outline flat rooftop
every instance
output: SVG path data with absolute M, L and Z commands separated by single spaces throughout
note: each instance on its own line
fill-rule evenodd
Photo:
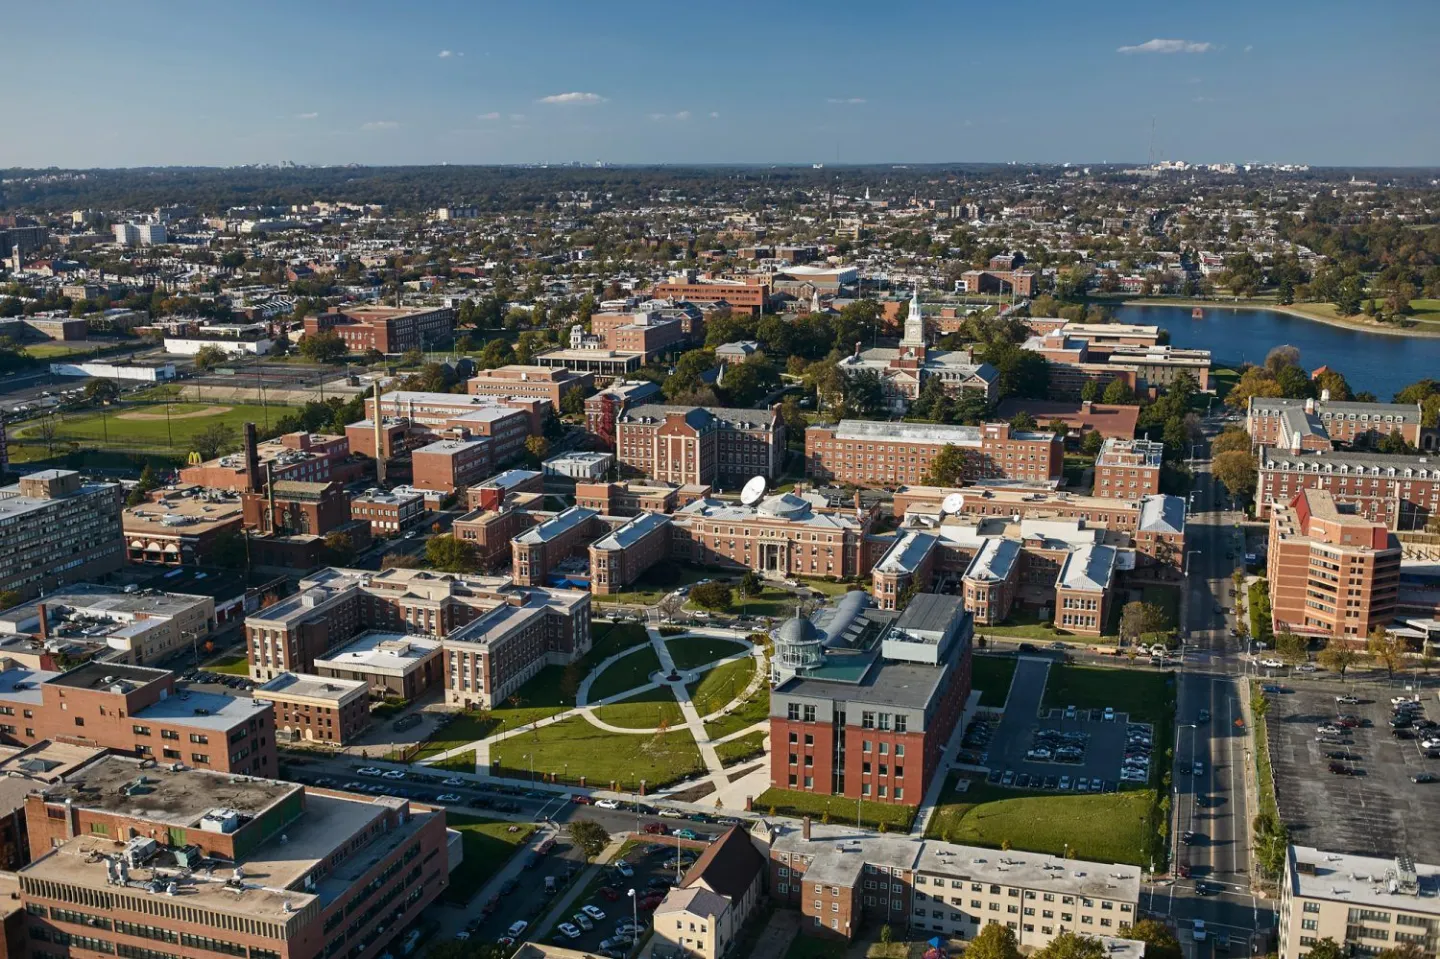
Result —
M 133 666 L 121 664 L 95 662 L 91 661 L 48 680 L 50 684 L 72 688 L 101 690 L 119 687 L 121 692 L 127 693 L 142 686 L 162 680 L 171 675 L 169 670 Z
M 221 731 L 229 730 L 253 718 L 265 710 L 267 703 L 250 698 L 193 690 L 171 695 L 133 714 L 132 718 L 138 721 L 153 721 Z
M 937 692 L 942 670 L 934 666 L 880 661 L 874 661 L 856 681 L 824 678 L 824 666 L 812 674 L 794 677 L 783 683 L 776 691 L 788 695 L 821 699 L 836 699 L 851 703 L 923 710 Z
M 1353 903 L 1357 906 L 1374 906 L 1411 913 L 1440 915 L 1440 866 L 1375 857 L 1328 852 L 1305 846 L 1291 845 L 1288 850 L 1289 866 L 1286 877 L 1293 895 L 1309 898 Z
M 368 689 L 368 684 L 362 681 L 331 677 L 323 677 L 311 674 L 285 672 L 266 683 L 254 689 L 256 700 L 278 695 L 290 699 L 319 700 L 340 703 L 357 693 L 365 693 Z
M 210 497 L 177 497 L 144 503 L 124 510 L 122 514 L 122 526 L 127 533 L 180 535 L 202 533 L 220 526 L 242 523 L 243 517 L 242 505 L 238 496 L 232 498 L 217 496 Z
M 22 495 L 20 491 L 20 487 L 18 483 L 0 488 L 0 520 L 13 519 L 51 507 L 73 498 L 69 496 L 53 499 L 38 498 Z M 73 496 L 92 494 L 108 489 L 118 489 L 118 484 L 110 483 L 83 483 Z M 37 473 L 27 474 L 26 479 L 43 478 L 44 474 L 59 474 L 65 471 L 48 470 Z
M 390 632 L 370 631 L 360 635 L 340 648 L 328 652 L 315 660 L 315 666 L 335 669 L 403 675 L 417 668 L 427 659 L 439 653 L 442 644 L 438 638 Z
M 41 685 L 63 675 L 57 671 L 35 670 L 21 667 L 0 671 L 0 701 L 7 703 L 16 703 L 37 705 L 42 702 Z

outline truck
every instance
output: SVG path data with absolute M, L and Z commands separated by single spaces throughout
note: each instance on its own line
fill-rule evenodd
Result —
M 554 875 L 544 877 L 544 891 L 547 896 L 552 895 L 557 891 L 557 880 Z

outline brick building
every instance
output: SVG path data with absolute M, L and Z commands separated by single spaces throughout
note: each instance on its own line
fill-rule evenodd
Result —
M 594 376 L 590 373 L 576 372 L 568 369 L 516 364 L 479 372 L 466 382 L 468 394 L 502 397 L 526 396 L 543 398 L 549 401 L 555 409 L 559 409 L 563 398 L 570 390 L 578 388 L 587 396 L 594 390 Z
M 695 564 L 732 566 L 783 575 L 846 578 L 865 574 L 873 560 L 868 534 L 875 517 L 874 511 L 851 507 L 830 507 L 822 497 L 798 492 L 773 495 L 752 506 L 708 498 L 697 499 L 673 514 L 671 558 Z
M 622 468 L 632 473 L 681 485 L 738 486 L 757 474 L 776 478 L 784 468 L 785 428 L 776 407 L 766 410 L 641 405 L 621 412 L 616 425 L 616 456 Z
M 283 435 L 274 440 L 254 443 L 253 454 L 248 451 L 254 439 L 253 424 L 246 424 L 245 447 L 239 452 L 225 455 L 203 463 L 182 468 L 179 475 L 179 483 L 219 490 L 259 492 L 263 488 L 267 474 L 273 480 L 293 480 L 305 482 L 348 482 L 360 477 L 361 471 L 358 464 L 351 464 L 349 442 L 346 436 L 297 432 Z
M 426 510 L 423 496 L 417 493 L 404 494 L 376 489 L 350 497 L 350 518 L 369 523 L 373 535 L 393 537 L 417 525 L 425 516 Z
M 1274 631 L 1313 636 L 1338 637 L 1356 643 L 1364 642 L 1373 628 L 1387 626 L 1395 617 L 1400 583 L 1401 551 L 1399 540 L 1383 524 L 1361 516 L 1354 505 L 1340 505 L 1329 491 L 1316 489 L 1298 491 L 1286 505 L 1275 504 L 1270 511 L 1267 567 Z
M 540 435 L 553 408 L 547 398 L 523 396 L 501 397 L 419 391 L 396 390 L 383 394 L 380 400 L 382 414 L 398 419 L 403 417 L 414 431 L 425 427 L 434 432 L 465 429 L 473 436 L 490 438 L 495 442 L 494 459 L 501 463 L 522 450 L 527 435 Z M 366 399 L 366 415 L 373 420 L 377 401 L 372 397 Z M 528 433 L 519 429 L 521 418 L 515 415 L 518 410 L 528 416 Z
M 271 702 L 275 710 L 276 735 L 281 741 L 321 743 L 338 747 L 352 742 L 370 726 L 369 689 L 364 681 L 308 674 L 282 673 L 274 679 L 255 688 L 255 698 Z
M 671 518 L 660 513 L 643 512 L 622 526 L 592 542 L 588 547 L 592 594 L 603 595 L 616 593 L 632 583 L 651 566 L 669 558 L 671 553 Z
M 620 414 L 631 407 L 664 400 L 660 385 L 647 380 L 632 382 L 618 381 L 585 400 L 586 430 L 597 438 L 605 449 L 613 451 L 615 446 L 616 422 Z
M 1116 498 L 1132 500 L 1140 497 L 1159 493 L 1164 447 L 1163 443 L 1149 440 L 1108 438 L 1104 443 L 1096 460 L 1094 472 L 1093 495 L 1103 498 Z
M 0 612 L 0 637 L 25 637 L 35 639 L 41 648 L 63 649 L 72 643 L 96 644 L 106 652 L 108 660 L 140 665 L 163 660 L 183 651 L 188 655 L 208 639 L 216 619 L 215 600 L 210 596 L 146 589 L 128 591 L 90 584 L 76 584 Z M 13 654 L 6 651 L 0 654 L 17 665 Z
M 444 642 L 444 676 L 447 704 L 488 709 L 503 701 L 547 665 L 566 665 L 583 657 L 591 647 L 591 601 L 589 593 L 571 590 L 516 589 L 505 592 L 498 603 L 447 637 Z
M 1256 512 L 1258 518 L 1267 518 L 1273 505 L 1288 503 L 1301 489 L 1321 489 L 1330 492 L 1338 505 L 1354 505 L 1360 514 L 1399 532 L 1424 529 L 1428 519 L 1440 513 L 1440 465 L 1429 455 L 1392 455 L 1344 451 L 1308 451 L 1292 452 L 1276 447 L 1262 447 L 1257 451 L 1258 469 Z
M 251 699 L 191 690 L 183 701 L 177 694 L 173 672 L 108 662 L 91 662 L 62 673 L 15 668 L 0 673 L 0 705 L 6 709 L 0 735 L 10 743 L 28 745 L 47 740 L 115 750 L 162 762 L 183 762 L 194 767 L 251 775 L 271 775 L 277 772 L 273 709 L 267 704 Z
M 1372 447 L 1384 436 L 1397 433 L 1414 447 L 1421 448 L 1425 438 L 1420 405 L 1330 401 L 1328 391 L 1319 399 L 1301 399 L 1250 397 L 1247 407 L 1246 428 L 1254 444 L 1292 450 L 1330 450 L 1336 445 Z
M 727 304 L 734 313 L 762 314 L 767 310 L 771 296 L 771 287 L 763 275 L 749 274 L 737 279 L 719 278 L 706 275 L 697 275 L 692 271 L 656 285 L 651 291 L 655 297 L 687 301 L 699 304 Z
M 450 308 L 409 308 L 378 306 L 335 306 L 322 314 L 307 316 L 304 321 L 305 336 L 314 335 L 323 331 L 333 331 L 340 337 L 350 351 L 360 353 L 372 349 L 388 354 L 399 354 L 411 349 L 423 349 L 449 341 L 453 335 L 456 312 Z
M 264 534 L 272 533 L 280 535 L 309 534 L 322 536 L 351 523 L 349 496 L 343 484 L 333 481 L 275 480 L 262 492 L 246 492 L 241 496 L 245 525 Z
M 483 438 L 438 440 L 411 452 L 413 484 L 418 487 L 450 493 L 483 479 L 492 474 L 491 441 Z
M 973 627 L 959 597 L 918 593 L 898 618 L 864 608 L 864 594 L 851 593 L 815 621 L 797 615 L 775 630 L 770 714 L 771 778 L 772 787 L 888 803 L 919 805 L 933 776 L 941 771 L 941 758 L 970 694 Z M 843 648 L 832 648 L 829 640 L 844 634 Z
M 125 565 L 125 545 L 121 525 L 122 490 L 118 483 L 85 482 L 76 471 L 48 469 L 23 476 L 16 484 L 0 487 L 0 591 L 15 591 L 24 600 L 66 584 L 101 580 Z
M 459 851 L 449 849 L 444 811 L 392 797 L 374 797 L 316 789 L 268 778 L 237 778 L 186 766 L 148 765 L 109 755 L 26 797 L 26 817 L 30 846 L 38 857 L 18 873 L 32 956 L 114 956 L 147 959 L 181 955 L 195 959 L 248 956 L 254 959 L 320 959 L 327 955 L 364 959 L 402 950 L 398 939 L 445 889 Z
M 628 480 L 617 482 L 595 483 L 577 482 L 575 492 L 576 505 L 591 509 L 605 516 L 634 516 L 643 512 L 670 513 L 710 494 L 710 486 L 678 486 L 671 483 L 643 480 Z
M 596 313 L 591 316 L 591 337 L 598 348 L 623 353 L 638 353 L 646 362 L 661 354 L 674 351 L 696 343 L 700 326 L 680 317 L 666 316 L 662 312 L 642 312 Z M 571 344 L 575 349 L 587 342 L 582 338 Z
M 481 567 L 511 566 L 512 555 L 511 542 L 519 534 L 543 521 L 546 516 L 531 511 L 530 506 L 538 506 L 543 500 L 542 494 L 526 494 L 523 501 L 499 505 L 494 508 L 478 507 L 453 520 L 451 532 L 456 538 L 475 546 Z
M 1058 420 L 1070 429 L 1067 438 L 1073 445 L 1085 432 L 1098 431 L 1103 438 L 1130 439 L 1135 435 L 1140 409 L 1138 405 L 1095 403 L 1087 400 L 1075 401 L 1056 401 L 1021 398 L 1010 398 L 1001 402 L 996 409 L 995 416 L 998 421 L 1010 422 L 1018 413 L 1029 412 L 1040 426 L 1046 427 Z
M 1058 481 L 1063 476 L 1063 442 L 1059 436 L 1046 432 L 1015 430 L 1005 423 L 987 424 L 978 427 L 856 420 L 842 420 L 838 425 L 816 424 L 806 429 L 806 476 L 825 481 L 863 486 L 896 486 L 927 483 L 933 459 L 948 446 L 965 452 L 965 481 L 1001 479 L 1036 482 Z
M 182 489 L 152 493 L 152 499 L 132 507 L 126 507 L 121 514 L 126 558 L 132 563 L 172 566 L 202 565 L 210 561 L 242 532 L 245 525 L 244 509 L 240 498 L 231 491 L 213 491 L 188 486 Z
M 316 675 L 325 679 L 337 679 L 364 684 L 372 698 L 413 700 L 425 694 L 441 680 L 441 641 L 434 637 L 382 631 L 367 631 L 315 658 L 314 669 Z
M 512 563 L 512 578 L 518 586 L 543 586 L 554 568 L 566 559 L 585 555 L 588 544 L 604 532 L 605 524 L 601 522 L 597 513 L 579 506 L 572 506 L 520 532 L 511 541 Z

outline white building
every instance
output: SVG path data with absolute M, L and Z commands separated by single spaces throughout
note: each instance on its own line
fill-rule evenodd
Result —
M 176 372 L 174 363 L 157 363 L 153 364 L 131 363 L 121 364 L 96 361 L 75 363 L 61 362 L 50 363 L 50 372 L 55 375 L 93 377 L 101 377 L 120 380 L 133 380 L 147 382 L 165 382 L 175 378 Z
M 206 347 L 217 347 L 230 354 L 263 355 L 270 353 L 273 343 L 269 337 L 264 324 L 211 324 L 201 328 L 198 332 L 181 336 L 167 336 L 164 340 L 164 352 L 181 355 L 193 355 Z
M 164 224 L 132 223 L 123 223 L 112 226 L 116 244 L 128 248 L 166 244 L 168 237 Z
M 566 477 L 580 481 L 593 481 L 602 479 L 607 475 L 614 460 L 613 454 L 600 452 L 576 451 L 559 455 L 543 462 L 542 468 L 545 475 Z

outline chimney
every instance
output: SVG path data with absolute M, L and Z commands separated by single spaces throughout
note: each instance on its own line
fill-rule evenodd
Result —
M 245 422 L 243 431 L 244 439 L 244 451 L 246 475 L 246 487 L 249 492 L 261 492 L 257 433 L 255 424 L 251 422 Z
M 807 816 L 803 818 L 802 825 L 802 839 L 808 842 L 811 838 L 811 817 Z
M 383 487 L 385 479 L 386 456 L 383 446 L 384 433 L 382 424 L 383 416 L 381 405 L 379 377 L 376 376 L 374 387 L 374 418 L 375 440 L 375 453 L 377 477 L 377 485 Z
M 1315 410 L 1315 402 L 1313 398 L 1306 398 L 1304 409 L 1307 414 L 1313 414 Z
M 1082 413 L 1092 413 L 1093 405 L 1092 401 L 1086 400 L 1082 400 Z
M 855 345 L 854 354 L 855 357 L 858 358 L 861 352 L 862 345 L 861 341 L 856 341 Z
M 39 627 L 40 637 L 43 644 L 49 641 L 48 614 L 46 604 L 42 603 L 38 605 Z
M 273 487 L 273 464 L 266 463 L 266 478 L 265 489 L 267 494 L 268 506 L 266 513 L 266 521 L 261 532 L 275 532 L 275 495 Z

